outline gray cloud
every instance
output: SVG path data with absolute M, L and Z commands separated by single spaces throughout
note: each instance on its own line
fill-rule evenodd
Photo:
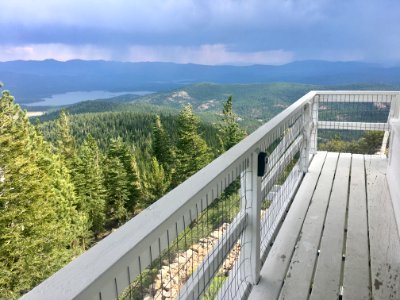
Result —
M 33 1 L 15 0 L 11 1 L 1 0 L 0 19 L 0 34 L 3 50 L 0 54 L 0 60 L 10 59 L 14 48 L 22 47 L 32 48 L 31 57 L 41 57 L 40 53 L 51 55 L 51 49 L 64 49 L 65 57 L 74 56 L 74 50 L 80 58 L 96 53 L 95 57 L 102 57 L 106 59 L 116 59 L 135 60 L 136 56 L 146 61 L 146 52 L 149 52 L 148 61 L 153 59 L 180 61 L 179 57 L 212 63 L 214 57 L 210 52 L 208 59 L 201 59 L 209 49 L 215 49 L 214 58 L 216 63 L 242 63 L 246 58 L 251 63 L 281 63 L 298 59 L 359 60 L 387 63 L 400 63 L 400 17 L 400 1 L 392 0 L 351 0 L 347 1 L 321 0 L 150 0 L 143 1 L 117 0 L 51 0 Z M 141 54 L 134 56 L 131 49 L 142 49 Z M 21 50 L 19 58 L 24 58 Z

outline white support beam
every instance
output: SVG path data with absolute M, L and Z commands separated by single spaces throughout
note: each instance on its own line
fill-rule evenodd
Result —
M 351 100 L 348 96 L 363 96 L 363 98 L 359 100 L 353 99 L 354 102 L 391 102 L 384 99 L 387 97 L 394 96 L 398 95 L 399 91 L 315 91 L 316 95 L 327 95 L 333 97 L 329 97 L 323 102 L 348 102 Z
M 393 204 L 398 230 L 400 236 L 400 185 L 399 187 L 400 170 L 400 118 L 398 119 L 391 119 L 391 144 L 389 150 L 389 161 L 387 175 L 387 180 L 390 193 Z
M 303 121 L 304 126 L 303 127 L 303 142 L 300 157 L 300 168 L 303 173 L 305 173 L 308 171 L 311 142 L 311 135 L 313 123 L 312 112 L 312 102 L 310 101 L 309 103 L 304 106 Z
M 311 111 L 312 115 L 311 134 L 310 139 L 311 139 L 310 144 L 310 153 L 308 154 L 314 155 L 317 153 L 318 139 L 318 126 L 319 106 L 319 99 L 320 97 L 321 96 L 317 95 L 313 98 L 312 103 L 312 108 L 311 106 L 312 112 Z
M 318 121 L 318 129 L 324 129 L 345 130 L 351 130 L 372 131 L 385 131 L 389 129 L 389 127 L 387 123 L 378 123 L 356 122 L 348 122 L 326 121 Z
M 241 250 L 239 258 L 242 265 L 240 269 L 240 278 L 245 281 L 247 281 L 254 285 L 258 283 L 261 265 L 260 264 L 260 218 L 261 196 L 261 181 L 262 177 L 257 177 L 258 156 L 258 152 L 253 152 L 251 156 L 249 165 L 241 177 L 241 206 L 247 214 L 247 224 L 241 240 Z

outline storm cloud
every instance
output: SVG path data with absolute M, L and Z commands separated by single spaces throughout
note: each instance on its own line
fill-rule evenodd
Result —
M 52 58 L 62 60 L 79 58 L 130 61 L 165 61 L 183 63 L 222 64 L 282 64 L 296 60 L 317 59 L 336 61 L 362 61 L 392 64 L 400 64 L 400 0 L 351 0 L 347 1 L 319 0 L 145 0 L 138 1 L 124 0 L 43 0 L 39 1 L 17 0 L 0 0 L 0 60 L 31 59 L 41 59 Z

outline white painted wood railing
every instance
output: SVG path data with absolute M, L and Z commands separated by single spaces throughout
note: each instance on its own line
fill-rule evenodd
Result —
M 179 294 L 163 298 L 198 299 L 214 284 L 213 279 L 231 254 L 240 247 L 240 253 L 233 258 L 228 277 L 213 296 L 219 299 L 245 298 L 252 286 L 258 282 L 260 267 L 268 252 L 282 220 L 308 166 L 310 159 L 317 149 L 318 129 L 374 130 L 389 131 L 388 122 L 335 120 L 317 120 L 328 103 L 373 103 L 377 109 L 389 109 L 389 118 L 398 112 L 392 104 L 400 102 L 400 92 L 320 91 L 311 91 L 231 149 L 219 157 L 145 210 L 28 293 L 22 298 L 27 299 L 114 299 L 122 295 L 127 298 L 155 298 L 165 292 L 162 282 L 160 291 L 142 292 L 140 297 L 132 292 L 132 283 L 143 276 L 146 268 L 160 256 L 168 252 L 168 259 L 160 259 L 160 268 L 168 268 L 171 277 L 171 262 L 169 253 L 172 244 L 177 238 L 190 236 L 190 230 L 217 201 L 227 187 L 240 179 L 239 210 L 224 228 L 214 243 L 198 264 L 189 270 L 184 281 L 179 283 Z M 183 252 L 177 252 L 178 264 Z M 148 283 L 140 289 L 149 290 Z M 263 161 L 263 152 L 268 157 Z M 266 211 L 265 204 L 271 204 Z M 160 276 L 166 275 L 161 269 Z

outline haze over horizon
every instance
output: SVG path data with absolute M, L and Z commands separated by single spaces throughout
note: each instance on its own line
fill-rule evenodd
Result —
M 271 0 L 267 1 L 257 0 L 242 1 L 238 0 L 157 0 L 139 1 L 117 0 L 94 1 L 60 0 L 45 0 L 38 2 L 19 0 L 10 1 L 0 0 L 0 40 L 0 61 L 56 59 L 62 61 L 76 59 L 139 62 L 166 62 L 214 65 L 279 65 L 302 60 L 354 61 L 393 65 L 400 65 L 400 35 L 397 30 L 400 26 L 400 2 L 395 0 L 369 1 L 353 0 L 340 2 L 331 0 Z

